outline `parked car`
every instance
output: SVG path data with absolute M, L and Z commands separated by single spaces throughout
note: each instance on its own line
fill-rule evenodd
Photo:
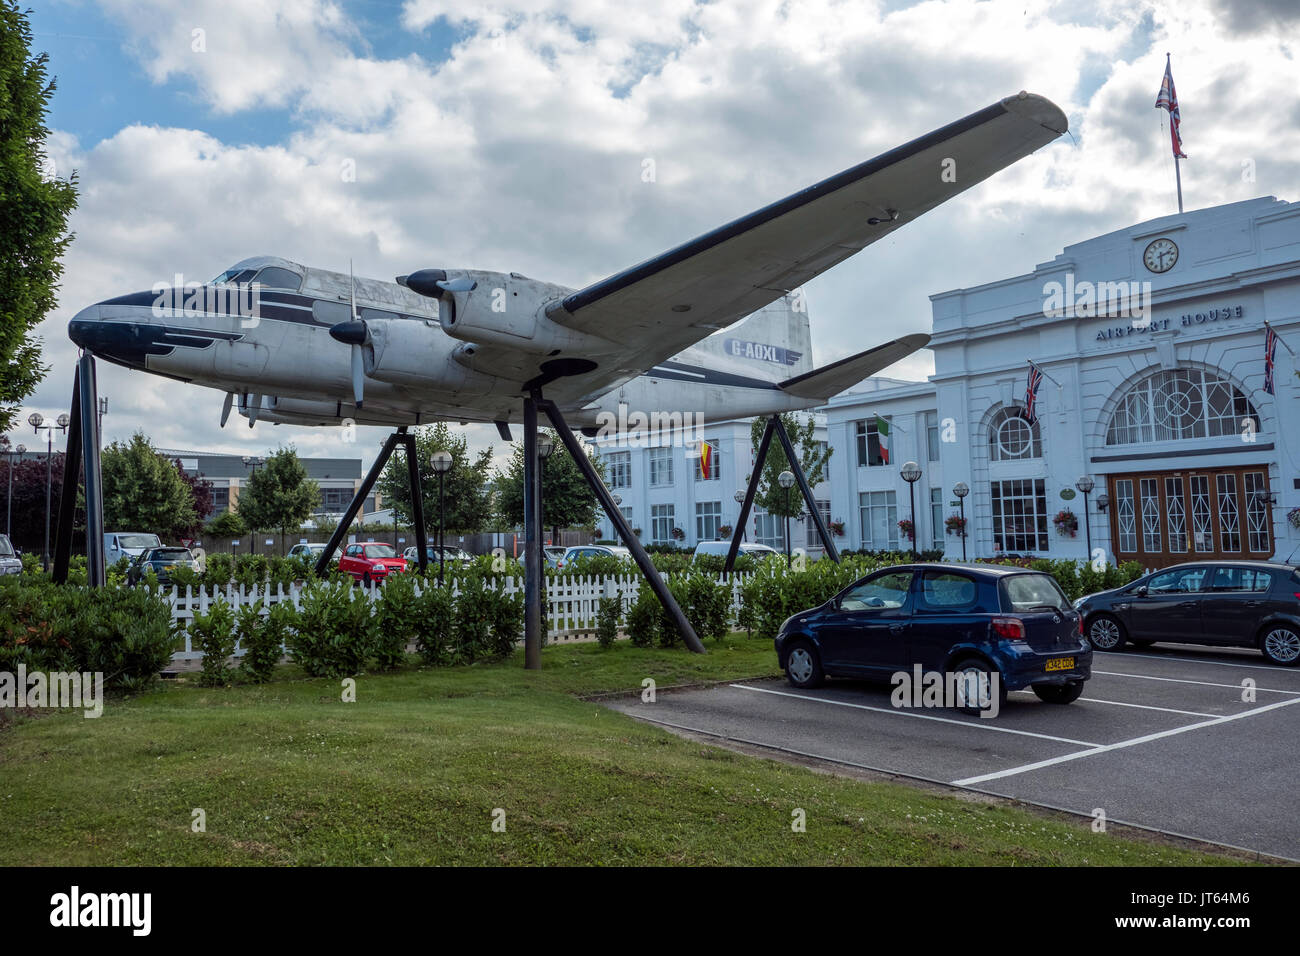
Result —
M 818 686 L 826 676 L 890 679 L 891 674 L 921 665 L 924 671 L 970 675 L 983 690 L 997 672 L 1000 695 L 1028 687 L 1044 702 L 1067 704 L 1077 699 L 1090 675 L 1092 649 L 1082 634 L 1080 617 L 1054 578 L 1044 573 L 1004 566 L 919 563 L 889 567 L 869 574 L 819 606 L 798 613 L 784 622 L 775 640 L 779 664 L 792 685 L 803 688 Z
M 631 553 L 628 548 L 618 545 L 586 545 L 569 547 L 555 565 L 560 570 L 580 559 L 598 557 L 613 557 L 626 560 L 631 560 Z
M 171 583 L 171 573 L 176 567 L 185 566 L 198 573 L 199 569 L 198 563 L 189 549 L 181 547 L 155 547 L 145 551 L 135 559 L 127 569 L 126 580 L 128 585 L 136 585 L 143 580 L 147 571 L 151 569 L 156 576 L 159 584 L 167 585 Z
M 162 547 L 162 542 L 156 534 L 148 533 L 114 532 L 104 534 L 105 566 L 111 566 L 124 557 L 134 560 L 150 549 Z
M 387 579 L 389 574 L 407 570 L 407 560 L 398 555 L 393 547 L 385 543 L 371 541 L 347 545 L 339 560 L 338 569 L 350 574 L 358 581 L 364 583 L 379 582 Z
M 468 566 L 474 560 L 473 556 L 458 547 L 444 545 L 445 561 L 448 566 L 458 562 L 461 566 Z M 439 555 L 437 545 L 426 545 L 427 562 L 431 567 L 439 563 Z M 409 565 L 418 564 L 418 549 L 415 545 L 405 549 L 403 556 Z
M 11 574 L 19 574 L 22 570 L 22 563 L 21 558 L 7 535 L 0 534 L 0 575 Z
M 292 558 L 300 556 L 306 556 L 315 563 L 328 546 L 324 543 L 300 543 L 293 546 L 287 553 L 287 557 Z M 337 549 L 330 560 L 332 564 L 337 565 L 339 558 Z
M 695 550 L 693 560 L 705 555 L 725 558 L 729 552 L 730 544 L 729 540 L 699 542 Z M 777 550 L 766 545 L 742 541 L 737 552 L 738 556 L 745 555 L 761 560 L 771 555 L 781 555 Z
M 1116 651 L 1130 643 L 1142 648 L 1161 641 L 1210 645 L 1258 648 L 1269 662 L 1285 666 L 1300 664 L 1300 570 L 1290 565 L 1265 562 L 1219 560 L 1184 563 L 1151 573 L 1122 587 L 1081 598 L 1074 605 L 1084 618 L 1085 633 L 1094 649 Z

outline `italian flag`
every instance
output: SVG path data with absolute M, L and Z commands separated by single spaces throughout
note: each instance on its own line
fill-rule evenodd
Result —
M 890 450 L 889 445 L 890 427 L 887 420 L 877 415 L 875 421 L 878 437 L 878 442 L 883 464 L 888 465 L 890 462 Z

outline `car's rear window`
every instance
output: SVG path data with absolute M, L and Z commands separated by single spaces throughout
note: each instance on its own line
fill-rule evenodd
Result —
M 1070 609 L 1070 602 L 1054 578 L 1049 575 L 1040 573 L 1010 575 L 1004 579 L 1002 587 L 1005 599 L 1005 610 L 1026 613 L 1036 609 L 1048 608 L 1065 611 Z
M 176 560 L 189 560 L 191 556 L 190 552 L 186 549 L 174 548 L 176 549 L 158 549 L 153 552 L 152 559 L 157 560 L 175 561 Z
M 1217 592 L 1247 591 L 1254 592 L 1267 592 L 1272 586 L 1272 576 L 1270 572 L 1250 567 L 1223 566 L 1216 569 L 1210 583 L 1209 590 Z

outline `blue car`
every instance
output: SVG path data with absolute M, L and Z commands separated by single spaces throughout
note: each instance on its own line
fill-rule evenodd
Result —
M 1047 574 L 1014 567 L 939 563 L 892 566 L 867 575 L 822 605 L 796 614 L 784 622 L 774 642 L 780 664 L 792 686 L 814 688 L 828 676 L 887 680 L 918 665 L 925 671 L 976 679 L 980 688 L 989 688 L 996 673 L 999 697 L 1004 701 L 1007 691 L 1029 688 L 1044 702 L 1067 704 L 1077 699 L 1090 675 L 1092 648 L 1082 635 L 1082 619 L 1054 578 Z

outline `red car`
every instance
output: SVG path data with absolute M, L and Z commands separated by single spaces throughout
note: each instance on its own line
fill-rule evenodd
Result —
M 407 562 L 388 544 L 371 541 L 348 545 L 339 560 L 338 568 L 363 583 L 382 582 L 389 574 L 406 570 Z

